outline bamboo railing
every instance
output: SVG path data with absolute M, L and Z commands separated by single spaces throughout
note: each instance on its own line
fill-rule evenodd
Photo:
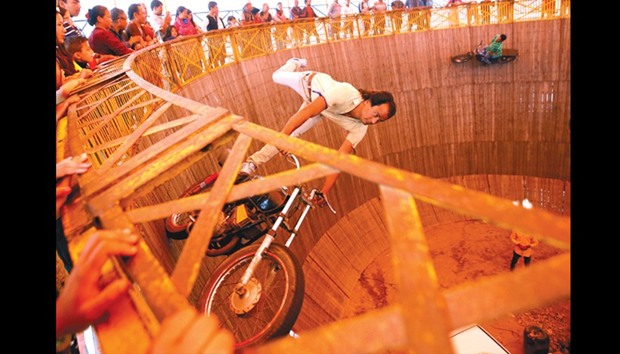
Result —
M 144 237 L 138 254 L 129 261 L 114 262 L 110 273 L 130 279 L 136 285 L 96 330 L 104 353 L 145 352 L 162 319 L 182 307 L 189 306 L 193 288 L 218 264 L 204 262 L 204 254 L 217 220 L 217 211 L 225 203 L 299 182 L 310 182 L 334 173 L 349 174 L 378 187 L 393 250 L 393 261 L 399 264 L 396 275 L 399 291 L 417 295 L 402 298 L 400 304 L 310 330 L 303 337 L 278 339 L 245 351 L 250 352 L 349 352 L 364 353 L 398 350 L 426 353 L 452 352 L 448 332 L 465 324 L 478 322 L 512 311 L 531 308 L 570 296 L 570 254 L 566 253 L 535 264 L 523 271 L 495 276 L 447 290 L 439 289 L 421 225 L 418 202 L 426 203 L 506 228 L 533 234 L 542 241 L 564 250 L 570 250 L 570 218 L 539 209 L 526 210 L 505 199 L 352 155 L 343 154 L 321 145 L 290 137 L 256 124 L 221 107 L 210 106 L 182 96 L 194 81 L 209 75 L 216 75 L 221 68 L 288 49 L 347 40 L 386 36 L 409 32 L 445 29 L 455 25 L 453 12 L 472 21 L 465 24 L 459 20 L 457 27 L 486 25 L 484 4 L 470 4 L 456 9 L 429 9 L 387 13 L 385 32 L 377 29 L 376 17 L 358 15 L 337 20 L 321 19 L 280 24 L 264 24 L 182 38 L 140 51 L 106 66 L 78 92 L 82 99 L 70 108 L 68 119 L 60 123 L 58 129 L 58 159 L 86 151 L 93 166 L 88 172 L 69 181 L 79 186 L 79 197 L 63 208 L 63 224 L 74 258 L 87 237 L 98 228 L 108 229 L 130 227 L 138 230 Z M 288 170 L 238 185 L 232 183 L 253 141 L 268 143 L 295 154 L 308 162 L 302 170 Z M 201 215 L 177 258 L 163 250 L 171 249 L 156 222 L 173 213 L 201 209 Z M 569 13 L 559 12 L 543 17 L 543 2 L 495 2 L 490 24 L 566 18 Z M 197 180 L 216 168 L 216 150 L 224 146 L 232 146 L 232 152 L 223 167 L 212 192 L 182 199 L 176 199 L 188 182 Z M 329 31 L 338 20 L 342 37 Z M 477 9 L 478 17 L 472 15 L 471 9 Z

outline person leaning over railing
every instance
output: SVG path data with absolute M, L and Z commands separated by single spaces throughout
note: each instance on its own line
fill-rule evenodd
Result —
M 305 35 L 306 33 L 306 44 L 310 44 L 310 37 L 314 35 L 317 41 L 317 44 L 320 43 L 320 38 L 314 21 L 310 21 L 303 24 Z M 303 9 L 301 16 L 300 14 L 300 19 L 313 19 L 319 17 L 314 10 L 311 5 L 311 0 L 304 0 L 305 6 Z
M 286 49 L 289 42 L 290 41 L 288 32 L 290 27 L 283 25 L 284 23 L 289 22 L 289 20 L 284 13 L 283 8 L 282 2 L 278 2 L 276 5 L 275 15 L 273 17 L 275 23 L 278 24 L 275 28 L 274 36 L 275 36 L 277 50 Z
M 151 16 L 150 16 L 153 28 L 156 33 L 158 38 L 162 41 L 167 29 L 171 24 L 171 15 L 169 11 L 166 11 L 164 15 L 163 10 L 163 3 L 159 0 L 154 0 L 150 2 L 151 12 Z
M 207 40 L 209 48 L 209 53 L 210 63 L 212 67 L 217 67 L 223 65 L 225 62 L 226 56 L 225 41 L 221 36 L 214 35 L 216 36 L 208 36 Z M 205 23 L 205 31 L 207 32 L 220 30 L 225 28 L 223 20 L 219 15 L 219 10 L 217 2 L 211 0 L 208 4 L 209 12 L 207 15 Z
M 404 16 L 405 4 L 400 0 L 395 0 L 390 4 L 392 11 L 391 16 L 392 14 L 392 21 L 393 27 L 395 32 L 398 33 L 400 32 L 402 26 L 403 16 Z
M 87 11 L 87 20 L 90 25 L 95 27 L 91 33 L 88 39 L 90 46 L 94 52 L 107 55 L 120 56 L 131 53 L 132 51 L 126 44 L 119 40 L 117 36 L 112 31 L 112 18 L 111 13 L 105 6 L 98 5 Z
M 130 5 L 127 12 L 129 21 L 130 21 L 127 26 L 126 31 L 128 38 L 130 38 L 133 36 L 139 36 L 141 39 L 141 41 L 133 44 L 133 48 L 134 50 L 146 47 L 156 43 L 158 41 L 147 34 L 143 27 L 146 22 L 147 14 L 144 7 L 137 3 L 135 3 Z
M 293 26 L 293 39 L 294 45 L 301 45 L 304 40 L 304 31 L 299 25 L 294 23 Z M 299 5 L 299 0 L 293 0 L 294 5 L 290 10 L 290 19 L 294 21 L 299 20 L 303 13 L 303 9 Z
M 350 0 L 345 0 L 345 1 L 342 7 L 343 22 L 344 36 L 349 35 L 349 38 L 354 38 L 354 27 L 355 23 L 354 19 L 354 15 L 358 13 L 357 8 L 351 4 Z
M 132 48 L 134 44 L 142 41 L 142 38 L 139 36 L 133 36 L 129 38 L 127 36 L 126 29 L 128 22 L 128 18 L 124 10 L 115 7 L 110 10 L 110 14 L 112 21 L 109 31 L 124 45 L 128 48 L 130 52 L 134 52 Z
M 382 34 L 385 32 L 386 22 L 386 16 L 385 14 L 387 10 L 387 4 L 382 0 L 376 0 L 371 8 L 372 14 L 373 12 L 375 34 Z
M 63 19 L 59 9 L 57 9 L 56 14 L 56 90 L 58 90 L 66 83 L 70 80 L 78 79 L 82 79 L 82 82 L 93 75 L 92 69 L 84 69 L 79 72 L 76 71 L 71 56 L 67 51 L 65 45 L 65 33 L 66 31 L 63 25 Z M 57 91 L 57 104 L 68 97 L 68 91 Z

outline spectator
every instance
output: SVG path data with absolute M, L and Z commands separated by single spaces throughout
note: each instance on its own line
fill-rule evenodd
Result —
M 289 36 L 288 31 L 290 27 L 283 25 L 283 23 L 289 22 L 289 20 L 284 13 L 283 8 L 282 2 L 278 2 L 276 5 L 275 16 L 273 16 L 274 21 L 278 24 L 275 28 L 274 34 L 276 41 L 276 48 L 279 50 L 286 49 L 289 41 Z
M 177 38 L 178 37 L 178 33 L 175 26 L 169 26 L 166 30 L 165 35 L 164 33 L 163 41 L 166 42 Z
M 260 16 L 256 15 L 258 11 L 255 12 L 251 2 L 247 2 L 244 6 L 241 16 L 241 25 L 250 25 L 258 23 L 262 22 L 261 21 Z
M 97 60 L 94 52 L 90 47 L 87 37 L 77 36 L 74 36 L 67 38 L 65 44 L 67 51 L 71 57 L 76 71 L 82 71 L 82 65 L 86 67 L 91 70 L 95 70 L 97 66 Z
M 371 35 L 372 33 L 371 18 L 371 9 L 369 5 L 369 0 L 361 0 L 363 1 L 359 3 L 359 8 L 360 12 L 362 15 L 363 26 L 363 30 L 362 32 L 366 35 Z
M 126 31 L 127 26 L 128 22 L 128 18 L 125 12 L 122 9 L 114 7 L 110 12 L 112 21 L 110 28 L 110 32 L 120 41 L 132 52 L 134 47 L 136 50 L 141 49 L 140 42 L 142 42 L 142 37 L 138 35 L 133 36 L 128 38 Z M 137 42 L 139 45 L 134 46 Z
M 61 13 L 63 16 L 65 31 L 65 37 L 78 36 L 76 35 L 84 36 L 83 32 L 73 23 L 72 18 L 78 16 L 81 10 L 80 0 L 58 0 L 58 6 L 65 11 Z
M 346 36 L 347 33 L 350 39 L 354 37 L 354 23 L 355 25 L 354 16 L 357 12 L 358 13 L 355 7 L 351 5 L 350 0 L 345 0 L 343 7 L 342 5 L 343 24 L 343 28 Z
M 109 258 L 114 256 L 131 257 L 137 254 L 140 236 L 127 229 L 122 230 L 98 230 L 89 237 L 71 273 L 60 290 L 57 290 L 56 311 L 56 351 L 60 352 L 67 348 L 70 342 L 71 334 L 82 331 L 91 325 L 105 318 L 107 312 L 121 297 L 126 296 L 131 284 L 126 278 L 119 277 L 102 286 L 100 282 L 104 265 Z M 149 353 L 233 353 L 234 339 L 230 332 L 221 328 L 216 317 L 199 314 L 195 309 L 189 305 L 164 319 L 158 333 L 154 338 L 148 350 Z
M 169 11 L 166 11 L 163 15 L 163 3 L 159 0 L 153 0 L 150 4 L 152 12 L 151 16 L 151 20 L 153 28 L 158 38 L 163 39 L 165 35 L 167 29 L 171 24 L 171 16 Z
M 304 33 L 300 25 L 293 23 L 293 37 L 294 45 L 302 45 L 304 38 Z M 303 13 L 303 9 L 299 5 L 299 0 L 293 0 L 294 5 L 290 10 L 290 19 L 294 21 L 300 19 Z
M 374 33 L 378 35 L 383 34 L 385 30 L 386 24 L 385 17 L 386 19 L 385 13 L 387 10 L 387 4 L 381 0 L 377 0 L 371 8 L 373 14 L 374 20 L 374 26 L 375 30 Z
M 235 16 L 231 15 L 227 18 L 227 28 L 235 27 L 239 27 L 240 25 L 240 24 Z
M 80 71 L 76 71 L 72 57 L 67 51 L 65 44 L 65 35 L 66 31 L 63 25 L 63 19 L 60 8 L 56 13 L 56 90 L 60 89 L 67 81 L 80 78 L 82 79 L 86 79 L 92 76 L 92 70 L 86 69 Z M 61 93 L 61 97 L 57 96 L 57 103 L 59 98 L 66 98 L 69 96 L 63 96 Z
M 120 56 L 131 53 L 132 51 L 128 46 L 119 39 L 112 30 L 112 17 L 110 11 L 103 6 L 98 5 L 88 11 L 86 16 L 89 24 L 95 27 L 89 37 L 89 46 L 97 53 L 115 56 Z
M 294 58 L 289 60 L 272 75 L 274 82 L 291 88 L 302 97 L 303 102 L 300 108 L 288 121 L 281 130 L 282 133 L 295 137 L 299 137 L 325 117 L 345 129 L 349 133 L 339 148 L 340 152 L 351 153 L 366 134 L 368 126 L 388 120 L 396 114 L 396 106 L 392 94 L 384 91 L 369 91 L 358 89 L 348 83 L 335 81 L 330 75 L 324 73 L 309 71 L 298 72 L 298 68 L 304 68 L 307 64 L 307 60 Z M 253 175 L 258 166 L 268 161 L 279 152 L 275 146 L 266 144 L 261 150 L 251 155 L 242 165 L 240 172 L 247 175 Z M 321 191 L 326 197 L 339 174 L 327 176 Z M 319 205 L 323 204 L 319 198 Z
M 402 25 L 402 21 L 404 13 L 405 8 L 405 4 L 400 0 L 394 0 L 396 1 L 392 1 L 391 5 L 392 13 L 393 27 L 395 32 L 398 33 L 400 32 Z
M 144 10 L 145 16 L 145 20 L 143 24 L 142 23 L 142 28 L 147 34 L 150 37 L 154 40 L 154 43 L 158 43 L 159 39 L 157 36 L 156 32 L 148 20 L 148 9 L 145 3 L 139 3 L 139 4 Z
M 208 4 L 209 13 L 207 15 L 207 21 L 205 22 L 205 26 L 204 31 L 206 32 L 214 30 L 222 29 L 226 28 L 222 18 L 219 15 L 219 8 L 217 2 L 211 0 Z
M 218 67 L 225 64 L 226 52 L 224 37 L 216 35 L 214 36 L 208 36 L 206 39 L 208 43 L 210 63 L 212 68 Z M 208 4 L 209 11 L 207 18 L 205 29 L 208 32 L 226 28 L 221 17 L 219 17 L 219 10 L 217 2 L 211 0 Z
M 128 24 L 126 28 L 127 38 L 138 36 L 141 40 L 132 44 L 132 49 L 137 50 L 151 45 L 157 42 L 153 37 L 150 37 L 143 27 L 146 22 L 146 13 L 144 8 L 139 4 L 135 3 L 130 5 L 127 12 L 128 16 L 130 22 Z
M 180 6 L 177 8 L 174 25 L 176 28 L 179 35 L 180 36 L 194 35 L 198 33 L 197 29 L 192 22 L 190 22 L 187 8 L 183 6 Z
M 340 39 L 340 33 L 342 25 L 341 26 L 342 6 L 338 2 L 338 0 L 333 0 L 328 9 L 327 15 L 330 19 L 330 22 L 328 24 L 328 35 L 335 40 Z
M 316 38 L 317 44 L 320 43 L 320 38 L 316 26 L 313 19 L 318 17 L 311 4 L 311 0 L 304 0 L 305 6 L 301 15 L 300 18 L 305 19 L 312 19 L 313 21 L 310 21 L 303 24 L 304 31 L 306 35 L 306 43 L 310 45 L 310 37 L 313 36 Z
M 196 23 L 193 18 L 193 14 L 191 10 L 189 9 L 187 9 L 188 20 L 195 28 L 197 33 L 203 33 L 203 31 Z

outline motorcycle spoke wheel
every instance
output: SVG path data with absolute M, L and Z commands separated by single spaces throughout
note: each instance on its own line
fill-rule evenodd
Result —
M 470 61 L 472 57 L 470 54 L 460 54 L 462 55 L 457 55 L 452 57 L 451 60 L 452 62 L 457 63 L 464 63 Z
M 229 330 L 233 333 L 235 341 L 235 349 L 251 346 L 265 341 L 271 338 L 288 334 L 295 322 L 301 308 L 304 294 L 304 279 L 301 266 L 289 249 L 280 244 L 272 243 L 270 247 L 265 253 L 255 272 L 252 277 L 248 297 L 244 299 L 235 294 L 235 288 L 253 257 L 260 244 L 245 247 L 229 256 L 210 276 L 201 293 L 198 303 L 199 311 L 205 314 L 217 316 L 223 327 Z M 236 296 L 232 302 L 231 296 Z

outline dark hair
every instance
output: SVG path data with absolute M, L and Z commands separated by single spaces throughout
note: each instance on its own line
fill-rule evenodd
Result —
M 151 10 L 152 10 L 157 7 L 162 6 L 163 6 L 163 3 L 159 0 L 153 0 L 153 2 L 152 0 L 150 4 Z
M 140 9 L 141 5 L 137 3 L 132 3 L 128 8 L 127 14 L 129 19 L 129 20 L 133 20 L 134 16 L 135 13 L 139 12 L 139 7 Z
M 171 25 L 167 27 L 164 36 L 163 41 L 167 41 L 175 38 L 172 37 L 172 30 L 174 29 L 176 30 L 175 26 Z M 178 32 L 177 30 L 177 34 L 178 36 Z
M 210 10 L 215 7 L 217 6 L 217 2 L 214 1 L 210 1 L 208 4 L 208 9 Z
M 232 21 L 230 20 L 236 19 L 235 16 L 231 15 L 229 17 L 228 15 L 227 21 Z
M 107 11 L 106 7 L 101 5 L 97 5 L 92 8 L 93 9 L 88 9 L 88 10 L 85 17 L 86 17 L 87 21 L 91 26 L 95 26 L 97 22 L 97 18 L 99 17 L 103 17 L 105 15 L 105 11 Z
M 393 96 L 390 92 L 384 91 L 367 91 L 363 89 L 358 89 L 364 100 L 370 100 L 371 106 L 375 106 L 387 103 L 389 106 L 388 119 L 392 117 L 396 114 L 396 107 Z
M 113 22 L 116 22 L 121 15 L 125 14 L 124 10 L 123 10 L 119 8 L 115 7 L 110 10 L 110 12 L 111 18 Z
M 88 42 L 87 38 L 83 36 L 78 35 L 76 36 L 71 36 L 66 38 L 65 41 L 65 47 L 68 53 L 71 57 L 72 60 L 75 53 L 80 51 L 84 42 Z
M 187 8 L 183 6 L 179 6 L 176 11 L 176 16 L 179 16 L 180 13 L 184 12 Z
M 501 34 L 500 37 L 502 41 L 506 40 L 507 36 L 505 34 Z

